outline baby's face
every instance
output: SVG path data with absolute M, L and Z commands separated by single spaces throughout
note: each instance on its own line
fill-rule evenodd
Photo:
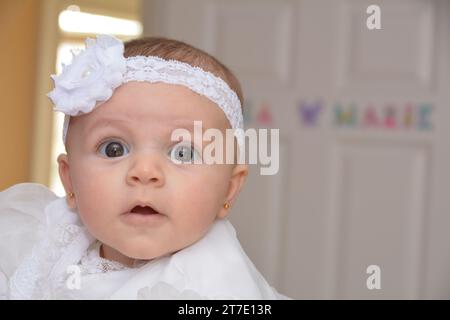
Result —
M 189 158 L 191 154 L 196 155 L 195 151 L 189 152 L 189 144 L 171 141 L 172 130 L 185 127 L 193 132 L 194 120 L 202 120 L 203 129 L 218 128 L 225 134 L 225 129 L 230 127 L 224 113 L 214 103 L 182 86 L 161 83 L 131 82 L 120 86 L 108 101 L 100 105 L 88 114 L 71 118 L 67 139 L 68 155 L 60 155 L 58 159 L 61 179 L 67 192 L 74 192 L 75 197 L 68 200 L 70 207 L 76 208 L 83 222 L 93 236 L 103 243 L 105 256 L 125 263 L 133 261 L 128 259 L 150 259 L 175 252 L 195 242 L 205 235 L 214 220 L 226 216 L 227 211 L 223 206 L 225 202 L 233 202 L 244 182 L 248 166 L 225 164 L 187 164 L 178 162 Z M 139 202 L 154 208 L 159 214 L 139 213 L 128 213 Z M 184 151 L 186 158 L 180 157 L 179 151 Z M 208 142 L 203 141 L 203 149 Z

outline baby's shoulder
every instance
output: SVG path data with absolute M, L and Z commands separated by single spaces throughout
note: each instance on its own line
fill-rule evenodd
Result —
M 25 256 L 31 252 L 32 247 L 42 235 L 45 224 L 45 209 L 48 204 L 58 198 L 53 192 L 43 185 L 35 183 L 21 183 L 12 186 L 0 192 L 0 271 L 8 278 L 11 276 L 18 264 L 22 261 Z
M 23 211 L 27 211 L 35 209 L 44 209 L 48 203 L 58 198 L 51 190 L 44 185 L 36 183 L 18 183 L 0 192 L 0 214 L 13 210 L 22 212 Z

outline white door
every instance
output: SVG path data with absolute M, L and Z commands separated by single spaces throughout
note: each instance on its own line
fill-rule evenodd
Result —
M 246 251 L 267 279 L 281 292 L 295 298 L 450 298 L 450 107 L 450 2 L 443 0 L 402 0 L 376 1 L 381 10 L 381 30 L 368 30 L 366 8 L 375 1 L 355 0 L 227 0 L 166 0 L 144 2 L 144 34 L 161 35 L 185 41 L 215 55 L 235 72 L 242 83 L 247 102 L 246 127 L 261 126 L 280 128 L 280 172 L 274 176 L 260 176 L 258 167 L 252 166 L 248 183 L 232 211 L 231 218 Z M 369 290 L 366 282 L 378 274 L 381 287 Z M 380 273 L 367 273 L 368 266 L 378 266 Z

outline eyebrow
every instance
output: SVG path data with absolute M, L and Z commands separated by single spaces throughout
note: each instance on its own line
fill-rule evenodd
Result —
M 106 127 L 112 124 L 118 124 L 122 126 L 126 123 L 128 123 L 131 121 L 120 119 L 106 118 L 102 118 L 95 121 L 87 128 L 86 132 L 90 133 L 95 130 L 102 127 Z

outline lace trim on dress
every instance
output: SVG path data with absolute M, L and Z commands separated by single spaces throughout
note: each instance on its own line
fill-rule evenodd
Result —
M 49 299 L 64 285 L 67 274 L 67 266 L 75 265 L 79 262 L 81 257 L 92 242 L 93 238 L 81 224 L 76 214 L 70 211 L 64 210 L 65 198 L 61 198 L 52 202 L 46 207 L 45 212 L 47 219 L 47 228 L 46 237 L 35 245 L 32 250 L 31 255 L 24 260 L 10 279 L 10 299 Z
M 104 273 L 114 271 L 119 271 L 123 270 L 128 269 L 128 267 L 118 262 L 112 261 L 101 257 L 100 254 L 101 243 L 97 240 L 92 247 L 86 253 L 81 259 L 80 264 L 82 274 L 89 274 Z

